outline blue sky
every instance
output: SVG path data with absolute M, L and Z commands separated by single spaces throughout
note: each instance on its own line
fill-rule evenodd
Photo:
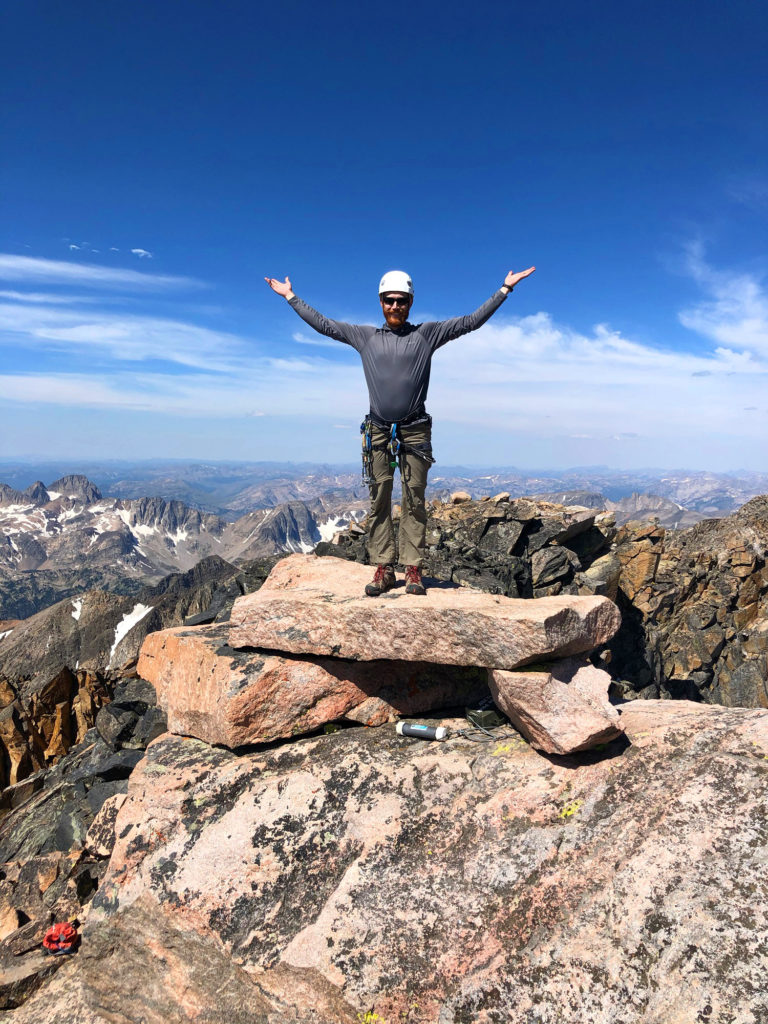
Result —
M 71 4 L 32 0 L 0 6 L 0 456 L 355 460 L 366 396 L 357 354 L 313 334 L 263 282 L 264 275 L 286 276 L 304 299 L 334 318 L 379 323 L 376 287 L 383 270 L 405 267 L 416 283 L 415 321 L 457 315 L 477 307 L 513 268 L 538 267 L 480 332 L 450 344 L 434 358 L 430 399 L 439 462 L 549 468 L 601 463 L 617 467 L 764 468 L 768 419 L 768 157 L 766 112 L 768 8 L 756 2 L 447 3 L 331 4 L 117 0 Z

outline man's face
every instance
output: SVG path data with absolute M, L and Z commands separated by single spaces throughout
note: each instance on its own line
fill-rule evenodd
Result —
M 389 292 L 380 296 L 381 303 L 385 319 L 387 324 L 390 328 L 395 329 L 402 327 L 407 320 L 412 301 L 412 297 L 406 293 L 398 292 Z

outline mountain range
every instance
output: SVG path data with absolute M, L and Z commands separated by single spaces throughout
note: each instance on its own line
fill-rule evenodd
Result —
M 330 539 L 337 530 L 361 517 L 366 506 L 350 496 L 347 500 L 320 495 L 307 502 L 289 502 L 270 508 L 255 509 L 233 521 L 196 509 L 176 500 L 167 501 L 159 497 L 130 499 L 104 497 L 98 487 L 83 475 L 68 475 L 47 486 L 38 480 L 22 492 L 0 483 L 0 619 L 23 618 L 60 599 L 94 588 L 129 593 L 170 573 L 188 570 L 210 555 L 238 563 L 278 553 L 311 551 L 318 542 Z
M 369 498 L 359 474 L 348 467 L 276 464 L 110 463 L 96 466 L 98 482 L 82 474 L 66 474 L 47 486 L 39 478 L 21 489 L 17 485 L 29 479 L 30 463 L 0 463 L 9 483 L 0 483 L 0 620 L 23 619 L 61 600 L 95 588 L 120 595 L 133 595 L 168 574 L 186 571 L 212 555 L 234 564 L 291 552 L 307 552 L 348 525 L 364 518 Z M 619 525 L 630 520 L 655 518 L 664 529 L 683 530 L 706 518 L 727 516 L 756 494 L 768 491 L 768 475 L 751 473 L 724 474 L 685 472 L 660 475 L 651 471 L 618 473 L 600 468 L 570 470 L 564 473 L 532 475 L 506 469 L 483 473 L 463 468 L 435 469 L 428 494 L 432 501 L 445 501 L 458 490 L 477 498 L 503 492 L 613 513 Z
M 0 478 L 13 489 L 26 493 L 32 481 L 61 478 L 74 472 L 86 476 L 107 497 L 133 501 L 151 494 L 232 520 L 246 512 L 296 501 L 311 501 L 321 495 L 326 502 L 367 502 L 367 493 L 357 464 L 342 465 L 226 462 L 202 463 L 177 461 L 85 463 L 81 465 L 0 460 Z M 506 490 L 512 496 L 584 492 L 601 495 L 606 501 L 618 502 L 634 494 L 652 494 L 678 504 L 707 518 L 730 514 L 754 496 L 768 492 L 768 473 L 741 471 L 715 473 L 706 471 L 645 469 L 639 470 L 613 470 L 606 467 L 580 467 L 559 471 L 522 470 L 514 467 L 477 468 L 445 465 L 439 462 L 430 473 L 428 497 L 445 497 L 455 490 L 466 490 L 473 498 Z

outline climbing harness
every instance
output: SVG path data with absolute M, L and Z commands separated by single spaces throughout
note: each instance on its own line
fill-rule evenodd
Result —
M 392 471 L 399 468 L 406 500 L 412 505 L 411 493 L 408 481 L 409 474 L 406 459 L 407 454 L 412 454 L 431 465 L 435 463 L 430 442 L 410 443 L 403 440 L 401 432 L 403 427 L 431 422 L 431 418 L 427 413 L 405 422 L 394 422 L 389 425 L 389 437 L 386 443 L 373 445 L 373 429 L 375 425 L 370 415 L 366 416 L 360 427 L 362 438 L 362 478 L 364 483 L 370 487 L 374 486 L 373 467 L 373 452 L 384 451 L 389 452 L 389 466 Z
M 62 955 L 74 953 L 79 943 L 80 937 L 75 926 L 69 922 L 62 922 L 53 925 L 46 933 L 42 942 L 45 951 L 51 955 Z

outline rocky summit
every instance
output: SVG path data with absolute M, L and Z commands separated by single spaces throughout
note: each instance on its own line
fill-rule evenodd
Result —
M 361 525 L 320 549 L 332 559 L 299 554 L 280 561 L 258 594 L 268 566 L 249 572 L 219 560 L 125 599 L 87 595 L 25 622 L 0 625 L 1 742 L 8 784 L 0 796 L 0 1018 L 23 1024 L 176 1024 L 692 1024 L 766 1024 L 765 990 L 768 812 L 768 712 L 765 708 L 768 515 L 765 499 L 755 499 L 737 514 L 678 532 L 636 521 L 617 528 L 611 514 L 501 495 L 434 505 L 429 523 L 431 589 L 426 597 L 407 596 L 402 586 L 377 600 L 360 597 L 368 579 Z M 81 948 L 71 957 L 43 957 L 39 942 L 52 920 L 80 920 Z M 482 732 L 457 714 L 490 693 L 511 722 Z M 439 744 L 397 735 L 393 724 L 407 715 L 449 731 Z M 56 501 L 91 500 L 68 489 Z M 52 500 L 41 484 L 27 499 Z

